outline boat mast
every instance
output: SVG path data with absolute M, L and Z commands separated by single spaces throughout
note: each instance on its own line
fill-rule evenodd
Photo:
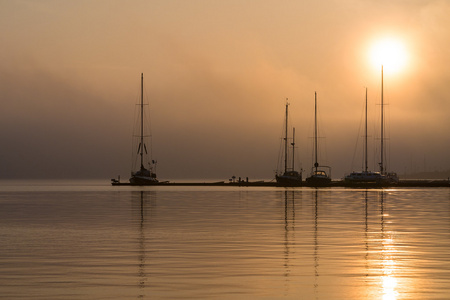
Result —
M 285 142 L 284 165 L 284 173 L 288 172 L 287 171 L 287 167 L 288 151 L 288 107 L 289 103 L 288 102 L 288 98 L 286 98 L 286 108 L 285 115 L 285 136 L 284 138 Z
M 381 154 L 380 169 L 380 173 L 383 174 L 384 174 L 384 108 L 383 89 L 383 65 L 381 65 Z
M 291 145 L 292 145 L 292 171 L 294 171 L 295 167 L 295 162 L 294 164 L 295 156 L 295 126 L 293 129 L 293 137 Z
M 144 169 L 143 161 L 144 135 L 143 122 L 144 124 L 143 115 L 143 73 L 141 73 L 141 105 L 140 103 L 141 109 L 141 119 L 140 138 L 140 149 L 141 165 L 141 169 Z
M 365 147 L 364 151 L 365 161 L 365 171 L 367 174 L 368 168 L 368 149 L 367 140 L 368 136 L 367 131 L 367 88 L 366 86 L 365 103 Z
M 317 92 L 315 92 L 315 124 L 314 141 L 315 157 L 315 161 L 314 165 L 316 173 L 317 173 L 317 169 L 319 165 L 317 159 L 318 161 L 317 148 L 318 148 L 317 141 Z

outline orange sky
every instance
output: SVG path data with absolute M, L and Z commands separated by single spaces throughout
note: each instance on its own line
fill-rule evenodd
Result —
M 2 105 L 0 112 L 0 134 L 3 144 L 0 150 L 1 178 L 18 177 L 100 177 L 128 176 L 130 170 L 131 134 L 134 105 L 139 94 L 140 73 L 144 73 L 147 95 L 151 104 L 154 158 L 158 160 L 158 175 L 161 179 L 184 178 L 209 178 L 226 179 L 233 175 L 254 178 L 270 179 L 274 176 L 282 131 L 285 98 L 289 98 L 292 123 L 296 128 L 299 162 L 307 171 L 312 165 L 311 143 L 315 90 L 318 94 L 321 131 L 321 163 L 331 165 L 333 178 L 340 178 L 347 172 L 361 169 L 360 150 L 355 150 L 364 102 L 364 86 L 369 92 L 370 169 L 375 170 L 379 112 L 380 92 L 380 70 L 371 64 L 369 54 L 372 43 L 389 36 L 403 42 L 409 63 L 395 74 L 385 73 L 385 97 L 388 121 L 390 169 L 399 173 L 450 169 L 449 148 L 450 66 L 450 4 L 446 1 L 114 1 L 24 1 L 0 1 L 0 94 Z

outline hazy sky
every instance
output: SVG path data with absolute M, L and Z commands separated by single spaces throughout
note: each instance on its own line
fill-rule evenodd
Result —
M 131 163 L 131 138 L 135 105 L 140 93 L 140 74 L 144 72 L 145 90 L 151 109 L 154 159 L 158 160 L 158 177 L 163 180 L 204 178 L 225 179 L 234 176 L 267 179 L 273 178 L 280 146 L 285 100 L 289 98 L 292 124 L 296 129 L 299 162 L 308 174 L 312 164 L 312 144 L 314 105 L 314 91 L 318 93 L 320 124 L 321 163 L 333 167 L 332 177 L 339 178 L 349 171 L 361 169 L 361 148 L 355 148 L 362 135 L 361 131 L 365 90 L 367 86 L 369 101 L 369 167 L 376 171 L 381 85 L 380 66 L 374 66 L 369 57 L 371 46 L 382 38 L 390 37 L 404 44 L 406 65 L 396 73 L 385 71 L 384 82 L 390 169 L 399 173 L 450 169 L 450 117 L 450 2 L 417 0 L 261 1 L 164 0 L 158 1 L 121 0 L 71 1 L 47 0 L 0 0 L 0 140 L 0 178 L 96 178 L 129 177 Z

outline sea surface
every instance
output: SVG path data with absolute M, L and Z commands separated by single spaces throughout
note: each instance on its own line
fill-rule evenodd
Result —
M 0 298 L 5 299 L 375 299 L 383 300 L 420 299 L 450 299 L 450 188 L 358 189 L 332 188 L 216 187 L 144 187 L 112 186 L 106 181 L 0 181 Z

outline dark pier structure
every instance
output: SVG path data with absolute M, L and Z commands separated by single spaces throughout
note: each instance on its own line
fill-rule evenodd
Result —
M 423 180 L 419 179 L 417 180 L 400 180 L 399 182 L 392 184 L 378 184 L 374 183 L 358 184 L 349 184 L 341 180 L 334 180 L 327 186 L 319 186 L 307 185 L 305 181 L 300 185 L 293 186 L 280 184 L 275 181 L 256 181 L 240 180 L 227 182 L 223 181 L 213 182 L 177 182 L 163 181 L 147 185 L 150 186 L 220 186 L 243 187 L 314 187 L 312 188 L 321 187 L 319 188 L 336 187 L 361 188 L 404 188 L 406 187 L 411 188 L 418 187 L 422 188 L 433 187 L 450 187 L 450 179 L 440 180 Z M 148 186 L 146 185 L 131 184 L 130 182 L 121 182 L 116 179 L 111 179 L 111 184 L 114 186 Z

